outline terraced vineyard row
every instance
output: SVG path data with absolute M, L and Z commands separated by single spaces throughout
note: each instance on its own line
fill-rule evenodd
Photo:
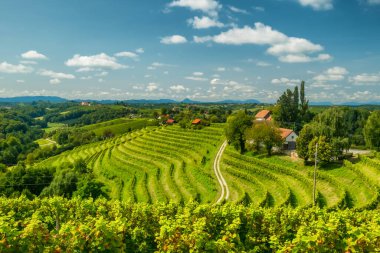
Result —
M 251 203 L 257 206 L 266 206 L 270 207 L 287 205 L 296 206 L 311 206 L 312 202 L 313 170 L 309 167 L 300 166 L 290 161 L 276 157 L 268 158 L 258 158 L 240 155 L 230 147 L 225 150 L 222 162 L 222 172 L 230 186 L 231 194 L 231 201 L 239 203 Z M 345 166 L 334 169 L 326 170 L 319 170 L 317 182 L 317 200 L 319 205 L 328 208 L 343 208 L 347 207 L 361 209 L 375 208 L 378 205 L 380 181 L 380 161 L 375 159 L 364 158 L 361 162 L 354 164 L 347 162 Z
M 219 189 L 212 168 L 213 161 L 219 147 L 223 141 L 223 126 L 216 124 L 201 130 L 185 130 L 177 126 L 159 127 L 150 127 L 101 142 L 85 145 L 46 160 L 42 164 L 49 164 L 58 167 L 64 163 L 72 163 L 81 158 L 85 160 L 89 167 L 93 169 L 98 179 L 108 186 L 112 198 L 137 202 L 153 203 L 170 201 L 179 202 L 185 202 L 193 198 L 203 203 L 214 203 Z

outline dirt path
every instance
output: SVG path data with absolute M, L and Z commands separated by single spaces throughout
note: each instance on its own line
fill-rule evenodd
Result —
M 230 194 L 228 186 L 220 170 L 220 161 L 223 153 L 227 145 L 227 141 L 225 141 L 220 148 L 215 158 L 214 163 L 214 171 L 218 180 L 219 183 L 222 189 L 221 195 L 217 201 L 216 204 L 217 204 L 224 200 L 228 200 Z

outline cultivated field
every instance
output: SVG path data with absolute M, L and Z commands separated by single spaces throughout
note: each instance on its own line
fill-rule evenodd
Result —
M 231 196 L 231 201 L 242 203 L 253 203 L 254 205 L 272 207 L 290 205 L 295 207 L 299 206 L 303 207 L 312 205 L 313 167 L 306 167 L 298 163 L 291 161 L 285 157 L 274 156 L 270 158 L 246 156 L 241 155 L 230 147 L 224 153 L 222 164 L 222 172 L 230 186 Z M 336 166 L 336 168 L 324 169 L 318 169 L 317 186 L 317 201 L 320 206 L 330 208 L 343 208 L 347 207 L 360 209 L 375 208 L 378 204 L 380 181 L 380 160 L 363 157 L 360 162 L 353 164 L 346 161 L 344 166 Z
M 148 127 L 118 136 L 104 141 L 82 146 L 43 161 L 41 164 L 59 167 L 65 163 L 73 163 L 79 159 L 84 159 L 100 181 L 106 185 L 112 198 L 134 202 L 155 203 L 172 201 L 177 203 L 186 202 L 193 199 L 203 203 L 213 203 L 223 199 L 235 203 L 251 204 L 262 207 L 277 207 L 281 206 L 306 207 L 312 205 L 313 167 L 309 166 L 305 167 L 302 163 L 292 161 L 287 157 L 277 156 L 273 157 L 241 155 L 228 145 L 215 164 L 213 163 L 224 140 L 223 124 L 215 124 L 200 130 L 194 130 L 182 129 L 178 126 Z M 342 166 L 333 166 L 328 169 L 319 169 L 317 183 L 317 202 L 319 206 L 330 208 L 353 208 L 362 209 L 373 208 L 378 206 L 380 181 L 380 159 L 363 157 L 355 164 L 347 162 Z M 220 176 L 219 169 L 226 182 L 226 186 L 222 189 L 218 180 Z M 131 123 L 127 121 L 109 125 L 109 127 Z M 99 125 L 100 128 L 106 128 L 107 125 Z
M 212 168 L 214 158 L 223 140 L 223 125 L 214 125 L 200 130 L 185 130 L 177 126 L 159 127 L 149 127 L 100 142 L 82 146 L 43 161 L 41 165 L 51 165 L 59 167 L 62 163 L 72 163 L 81 158 L 85 160 L 89 167 L 93 169 L 98 178 L 109 187 L 111 198 L 139 202 L 153 203 L 173 201 L 178 203 L 194 199 L 202 203 L 214 203 L 218 197 L 218 184 Z

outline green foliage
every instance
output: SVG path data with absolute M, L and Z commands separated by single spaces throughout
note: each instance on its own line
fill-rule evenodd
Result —
M 315 153 L 317 152 L 317 148 L 318 148 L 318 153 L 317 159 L 318 157 L 318 162 L 327 163 L 331 161 L 332 159 L 332 148 L 330 144 L 327 141 L 325 136 L 321 136 L 319 137 L 314 137 L 314 139 L 309 143 L 308 152 L 308 156 L 314 163 L 315 159 Z M 318 144 L 318 147 L 315 146 Z
M 254 150 L 259 151 L 261 146 L 264 146 L 267 152 L 268 156 L 270 156 L 272 152 L 272 147 L 281 147 L 283 141 L 279 129 L 269 122 L 263 122 L 261 123 L 256 123 L 252 128 L 248 128 L 245 133 L 245 137 L 247 141 L 248 150 Z
M 252 119 L 243 111 L 239 111 L 239 112 L 228 117 L 227 121 L 227 125 L 225 129 L 225 131 L 226 137 L 228 141 L 236 150 L 240 151 L 240 153 L 244 153 L 246 148 L 245 147 L 246 138 L 245 133 L 246 129 L 252 126 Z
M 369 116 L 364 128 L 364 134 L 367 146 L 378 151 L 380 151 L 380 111 L 378 110 L 373 112 L 372 112 L 370 116 Z
M 310 208 L 297 209 L 287 208 L 270 209 L 246 207 L 239 205 L 199 205 L 195 203 L 189 203 L 182 207 L 171 204 L 148 205 L 144 204 L 131 204 L 99 199 L 95 201 L 91 199 L 83 200 L 77 198 L 70 200 L 57 198 L 29 200 L 25 198 L 11 199 L 0 198 L 0 252 L 7 252 L 159 252 L 301 252 L 376 252 L 380 250 L 380 216 L 378 211 L 358 211 L 352 210 L 332 211 Z
M 298 139 L 297 137 L 296 143 L 297 153 L 299 157 L 305 159 L 303 160 L 307 161 L 309 157 L 309 143 L 313 140 L 314 136 L 314 130 L 312 126 L 313 125 L 308 124 L 304 126 L 300 133 Z

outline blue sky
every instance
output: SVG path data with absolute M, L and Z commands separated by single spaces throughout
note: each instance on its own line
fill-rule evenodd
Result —
M 336 103 L 350 101 L 366 102 L 380 100 L 380 0 L 243 0 L 239 1 L 205 0 L 95 0 L 87 1 L 67 0 L 63 1 L 53 0 L 30 1 L 12 0 L 1 0 L 0 8 L 0 97 L 35 95 L 55 95 L 67 98 L 98 99 L 146 99 L 169 98 L 181 100 L 187 97 L 195 100 L 212 101 L 227 99 L 257 99 L 264 102 L 274 102 L 283 91 L 305 80 L 308 98 L 312 101 L 331 101 Z

